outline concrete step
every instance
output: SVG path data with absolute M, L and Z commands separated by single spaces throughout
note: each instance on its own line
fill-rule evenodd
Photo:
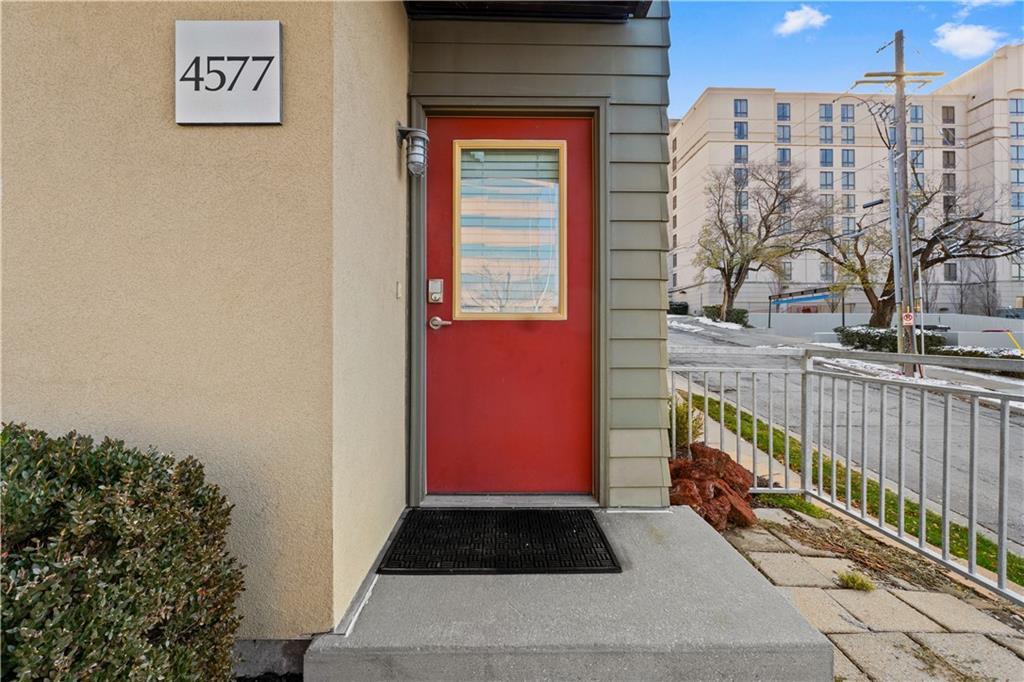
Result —
M 705 680 L 832 680 L 833 650 L 827 639 L 809 625 L 787 599 L 688 507 L 656 512 L 595 512 L 623 566 L 623 574 L 463 576 L 380 576 L 350 633 L 318 636 L 306 653 L 305 680 Z

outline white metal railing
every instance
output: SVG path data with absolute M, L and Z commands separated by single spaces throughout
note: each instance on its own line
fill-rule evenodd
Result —
M 1010 580 L 1011 566 L 1018 581 L 1024 568 L 1024 394 L 985 390 L 941 382 L 926 382 L 874 375 L 835 364 L 844 358 L 897 365 L 902 362 L 985 371 L 1024 371 L 1024 361 L 869 353 L 828 349 L 671 347 L 675 363 L 670 369 L 673 416 L 683 398 L 706 416 L 702 442 L 727 450 L 754 475 L 753 493 L 799 493 L 811 497 L 1020 604 L 1024 604 L 1024 588 Z M 685 433 L 677 433 L 677 418 L 670 421 L 673 452 L 686 454 L 683 445 L 693 442 L 692 419 L 686 418 Z

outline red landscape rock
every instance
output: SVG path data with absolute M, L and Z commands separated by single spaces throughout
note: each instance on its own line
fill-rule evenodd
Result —
M 696 442 L 689 447 L 692 459 L 675 459 L 670 461 L 669 468 L 673 486 L 670 491 L 670 504 L 675 505 L 688 505 L 718 531 L 725 530 L 730 523 L 741 526 L 755 525 L 757 518 L 750 506 L 751 500 L 749 490 L 753 483 L 753 476 L 724 452 Z

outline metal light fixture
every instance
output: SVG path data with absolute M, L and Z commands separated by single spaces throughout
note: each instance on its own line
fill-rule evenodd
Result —
M 406 143 L 406 164 L 409 173 L 414 176 L 422 176 L 425 172 L 427 164 L 427 149 L 429 138 L 425 130 L 397 125 L 397 137 L 399 146 L 404 139 Z

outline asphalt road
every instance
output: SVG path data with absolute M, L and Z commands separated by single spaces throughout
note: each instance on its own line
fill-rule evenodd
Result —
M 824 378 L 821 387 L 821 422 L 820 441 L 843 462 L 848 455 L 855 470 L 860 470 L 862 457 L 868 470 L 876 474 L 879 469 L 881 406 L 879 386 L 869 385 L 867 401 L 867 444 L 861 441 L 864 399 L 858 376 L 846 368 L 827 368 L 852 380 Z M 761 329 L 726 329 L 702 325 L 690 317 L 679 320 L 701 331 L 669 330 L 669 359 L 672 366 L 774 369 L 786 365 L 784 357 L 766 355 L 760 347 L 805 347 L 807 341 L 778 336 Z M 914 387 L 903 390 L 903 472 L 906 489 L 919 493 L 921 440 L 925 444 L 925 495 L 933 509 L 940 510 L 942 502 L 943 455 L 945 438 L 943 427 L 944 397 L 934 392 L 927 392 L 925 427 L 921 421 L 921 389 Z M 994 537 L 998 526 L 999 486 L 999 410 L 981 401 L 977 408 L 976 495 L 977 521 L 989 537 Z M 971 424 L 971 402 L 961 399 L 952 399 L 949 431 L 950 507 L 955 520 L 967 519 L 970 506 L 969 479 Z M 1008 535 L 1016 550 L 1024 549 L 1024 416 L 1017 410 L 1010 413 L 1007 509 Z M 900 441 L 899 416 L 900 388 L 889 388 L 886 403 L 886 449 L 885 477 L 895 483 L 900 477 L 899 445 Z M 767 379 L 759 375 L 757 403 L 758 417 L 767 415 L 770 400 L 776 425 L 784 422 L 784 396 L 782 376 L 774 378 L 771 396 L 767 389 Z M 800 433 L 800 378 L 795 373 L 785 382 L 789 395 L 790 430 Z M 707 388 L 715 398 L 724 382 L 725 398 L 729 403 L 736 400 L 736 373 L 710 373 Z M 743 408 L 752 409 L 752 381 L 750 373 L 740 375 L 740 394 Z M 814 398 L 812 438 L 818 443 L 818 381 L 814 380 L 810 391 Z M 737 349 L 750 348 L 749 355 L 715 354 L 716 349 Z M 699 353 L 679 352 L 680 347 L 702 347 Z M 849 454 L 846 445 L 846 424 L 851 424 Z M 690 375 L 695 384 L 703 383 L 703 374 Z M 835 389 L 834 421 L 832 411 L 833 385 Z M 835 443 L 833 448 L 833 420 L 835 425 Z

